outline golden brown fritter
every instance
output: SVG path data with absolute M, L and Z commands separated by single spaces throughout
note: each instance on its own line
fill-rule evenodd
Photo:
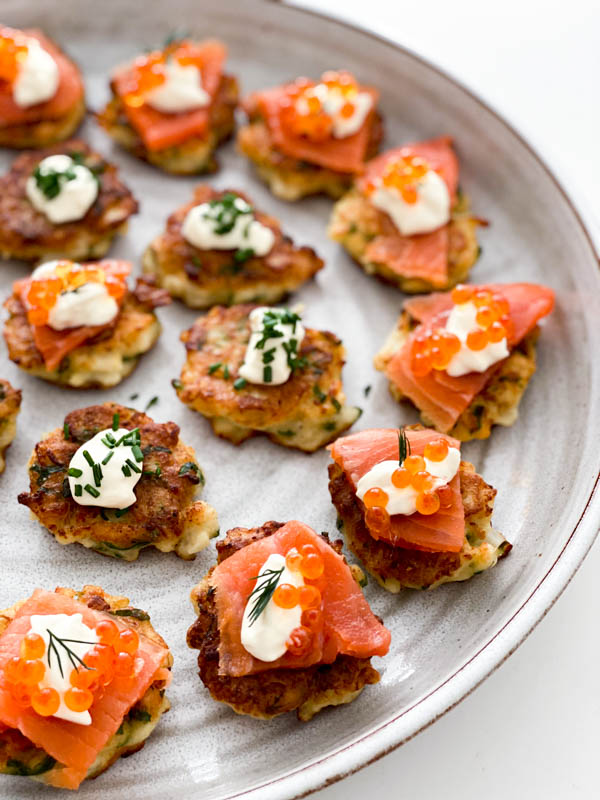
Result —
M 124 110 L 123 102 L 115 92 L 112 84 L 113 96 L 105 108 L 96 115 L 96 119 L 112 138 L 135 156 L 173 174 L 195 174 L 216 172 L 219 165 L 214 154 L 219 145 L 224 142 L 232 135 L 235 125 L 235 109 L 237 105 L 239 92 L 236 78 L 230 75 L 223 75 L 216 97 L 211 107 L 209 130 L 204 136 L 194 136 L 182 143 L 159 150 L 148 150 L 136 130 L 131 126 Z
M 511 546 L 491 525 L 491 518 L 496 491 L 481 478 L 469 462 L 461 461 L 460 470 L 461 492 L 465 514 L 465 537 L 462 550 L 458 553 L 433 553 L 393 546 L 386 541 L 374 539 L 370 534 L 364 520 L 364 507 L 357 497 L 351 482 L 340 467 L 334 463 L 329 465 L 329 488 L 333 503 L 338 512 L 349 548 L 361 561 L 369 573 L 388 591 L 396 593 L 402 588 L 431 589 L 448 582 L 465 580 L 478 573 L 495 565 L 498 559 L 510 552 Z
M 57 118 L 19 124 L 7 125 L 0 125 L 0 146 L 15 149 L 35 149 L 48 147 L 58 142 L 62 142 L 73 135 L 82 122 L 86 112 L 86 106 L 84 98 L 80 98 L 68 112 Z
M 239 191 L 229 190 L 218 191 L 207 185 L 201 185 L 195 189 L 194 196 L 190 202 L 178 209 L 168 218 L 165 232 L 154 239 L 143 256 L 143 268 L 145 273 L 154 275 L 159 285 L 167 289 L 172 296 L 179 298 L 192 308 L 208 308 L 217 304 L 230 305 L 246 302 L 275 303 L 309 279 L 325 265 L 311 247 L 295 247 L 290 238 L 283 235 L 278 220 L 255 210 L 255 216 L 258 221 L 272 230 L 275 235 L 275 243 L 269 253 L 261 257 L 253 256 L 243 261 L 235 260 L 236 250 L 201 250 L 188 243 L 181 231 L 187 213 L 193 207 L 232 193 L 241 197 L 250 203 L 249 198 Z
M 275 386 L 247 384 L 236 389 L 236 382 L 250 336 L 249 313 L 257 306 L 240 305 L 229 308 L 215 307 L 180 336 L 188 352 L 179 381 L 174 382 L 180 401 L 209 419 L 215 433 L 238 444 L 256 433 L 265 433 L 274 441 L 287 447 L 313 452 L 335 438 L 354 423 L 360 414 L 360 410 L 346 405 L 341 376 L 345 353 L 342 343 L 333 333 L 308 328 L 299 349 L 299 356 L 306 360 L 306 365 L 294 370 L 287 383 Z
M 107 743 L 88 772 L 87 778 L 96 777 L 112 765 L 118 758 L 128 756 L 141 749 L 161 718 L 170 708 L 170 701 L 165 697 L 166 680 L 161 676 L 153 682 L 145 693 L 129 711 L 118 731 Z M 0 731 L 0 773 L 27 776 L 46 784 L 56 765 L 56 761 L 17 730 L 8 728 Z M 128 598 L 110 595 L 98 586 L 85 585 L 81 591 L 60 587 L 55 591 L 85 604 L 90 608 L 117 616 L 119 621 L 162 647 L 168 647 L 163 639 L 154 629 L 146 612 L 130 606 Z M 0 610 L 0 636 L 11 622 L 23 601 L 8 609 Z M 168 649 L 160 669 L 171 669 L 173 658 Z
M 0 379 L 0 474 L 5 470 L 5 455 L 6 451 L 14 439 L 16 434 L 16 423 L 21 404 L 21 390 L 14 389 L 8 380 Z
M 388 215 L 378 209 L 357 189 L 353 188 L 334 205 L 327 232 L 330 238 L 340 243 L 366 272 L 396 286 L 406 293 L 416 293 L 451 288 L 466 279 L 480 252 L 476 232 L 482 221 L 471 216 L 469 199 L 464 195 L 460 195 L 457 205 L 453 209 L 449 226 L 448 281 L 443 285 L 434 284 L 422 278 L 401 276 L 385 263 L 373 263 L 366 258 L 365 252 L 370 242 L 378 236 L 397 235 L 397 229 Z
M 153 347 L 161 332 L 161 327 L 153 308 L 170 303 L 170 298 L 165 291 L 155 286 L 150 278 L 138 279 L 136 287 L 125 296 L 120 311 L 115 320 L 97 335 L 69 353 L 55 370 L 49 370 L 35 344 L 31 327 L 20 299 L 15 293 L 5 301 L 4 306 L 9 311 L 9 317 L 5 324 L 4 335 L 10 359 L 26 372 L 32 375 L 57 384 L 77 388 L 106 388 L 116 385 L 131 373 L 143 355 Z
M 4 258 L 14 258 L 31 261 L 60 256 L 74 260 L 84 260 L 88 258 L 100 258 L 106 253 L 115 237 L 126 230 L 128 218 L 138 210 L 138 204 L 130 191 L 119 178 L 117 167 L 106 160 L 81 140 L 72 140 L 45 149 L 24 153 L 15 159 L 9 172 L 0 178 L 0 255 Z M 82 158 L 81 163 L 91 169 L 97 177 L 99 188 L 97 199 L 82 219 L 68 223 L 54 224 L 42 212 L 35 209 L 26 195 L 26 182 L 40 162 L 49 155 L 64 154 Z
M 154 547 L 163 552 L 175 551 L 181 558 L 191 559 L 219 533 L 216 511 L 206 503 L 193 499 L 204 482 L 202 471 L 197 464 L 194 450 L 179 439 L 179 426 L 174 423 L 156 423 L 144 413 L 111 402 L 72 411 L 66 416 L 63 427 L 55 429 L 37 444 L 29 463 L 30 491 L 21 493 L 18 498 L 61 544 L 79 543 L 100 553 L 129 561 L 136 559 L 143 548 Z M 118 414 L 120 427 L 130 429 L 139 427 L 144 458 L 142 476 L 135 488 L 136 502 L 125 512 L 78 504 L 70 494 L 67 473 L 70 461 L 79 447 L 101 430 L 111 428 L 114 414 Z
M 300 721 L 308 721 L 324 707 L 352 702 L 365 686 L 379 682 L 379 673 L 370 665 L 370 659 L 360 659 L 349 656 L 340 656 L 331 664 L 315 665 L 307 668 L 291 669 L 277 668 L 241 677 L 219 676 L 219 633 L 214 591 L 209 582 L 214 566 L 192 591 L 191 597 L 197 618 L 188 631 L 187 641 L 190 648 L 199 650 L 198 661 L 200 677 L 214 699 L 227 704 L 237 713 L 264 719 L 270 719 L 280 714 L 295 710 Z M 217 543 L 217 564 L 221 562 L 238 550 L 275 532 L 284 524 L 271 521 L 256 529 L 235 528 L 229 531 L 224 539 Z M 331 542 L 323 537 L 334 550 L 341 554 L 342 541 Z
M 536 369 L 536 344 L 539 334 L 538 326 L 523 339 L 493 373 L 488 383 L 474 398 L 447 434 L 462 441 L 489 438 L 493 424 L 511 426 L 517 419 L 520 400 L 528 384 Z M 403 311 L 383 347 L 374 358 L 374 366 L 378 370 L 385 373 L 388 363 L 403 346 L 411 332 L 418 324 L 407 311 Z M 389 384 L 390 393 L 399 402 L 408 401 L 391 380 Z M 435 427 L 425 414 L 421 413 L 421 419 L 426 426 Z
M 354 177 L 352 173 L 342 173 L 291 157 L 281 152 L 275 145 L 267 125 L 258 109 L 255 96 L 251 96 L 244 101 L 243 107 L 249 118 L 249 123 L 239 129 L 237 137 L 237 148 L 254 163 L 258 174 L 268 185 L 273 194 L 285 200 L 294 201 L 308 195 L 324 193 L 334 198 L 339 198 L 351 187 Z M 380 115 L 376 113 L 371 116 L 369 144 L 365 155 L 365 161 L 376 156 L 383 137 L 383 123 Z

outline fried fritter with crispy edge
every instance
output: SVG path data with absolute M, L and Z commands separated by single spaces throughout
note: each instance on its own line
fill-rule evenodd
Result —
M 110 767 L 118 758 L 130 755 L 143 748 L 146 741 L 160 720 L 161 716 L 170 709 L 170 703 L 165 695 L 166 681 L 156 679 L 144 694 L 131 708 L 118 731 L 107 743 L 88 772 L 86 778 L 95 778 Z M 55 760 L 16 729 L 0 729 L 0 773 L 30 777 L 38 782 L 46 783 L 49 774 L 57 765 Z M 85 585 L 81 591 L 60 587 L 58 592 L 85 604 L 90 608 L 117 616 L 120 622 L 159 645 L 167 648 L 163 639 L 154 629 L 146 612 L 130 606 L 128 598 L 110 595 L 98 586 Z M 7 628 L 24 601 L 20 601 L 8 609 L 0 610 L 0 635 Z M 172 669 L 173 657 L 168 650 L 160 668 Z
M 257 433 L 264 433 L 275 442 L 287 447 L 313 452 L 334 439 L 353 424 L 360 415 L 360 409 L 346 405 L 341 376 L 345 353 L 342 343 L 333 333 L 308 328 L 299 349 L 299 357 L 306 360 L 305 366 L 295 369 L 286 384 L 272 386 L 247 383 L 236 388 L 239 368 L 242 364 L 250 335 L 249 314 L 255 306 L 247 304 L 226 308 L 219 306 L 214 308 L 180 336 L 188 352 L 179 381 L 174 382 L 179 400 L 208 418 L 216 434 L 238 444 Z
M 240 261 L 235 250 L 203 250 L 195 247 L 182 236 L 182 225 L 189 210 L 193 207 L 222 197 L 228 193 L 236 194 L 251 204 L 247 196 L 236 190 L 216 190 L 206 184 L 195 188 L 194 197 L 190 202 L 178 209 L 168 218 L 165 232 L 154 239 L 145 252 L 142 262 L 144 272 L 155 276 L 158 284 L 193 308 L 208 308 L 216 304 L 229 305 L 246 302 L 275 303 L 315 275 L 325 264 L 310 247 L 295 247 L 291 238 L 282 234 L 280 224 L 275 218 L 255 210 L 255 216 L 258 221 L 272 230 L 275 235 L 275 244 L 265 256 L 252 256 Z
M 173 422 L 157 423 L 144 413 L 113 403 L 106 403 L 72 411 L 65 418 L 63 427 L 54 430 L 37 443 L 29 463 L 30 491 L 19 494 L 18 501 L 29 508 L 33 516 L 62 544 L 79 543 L 102 554 L 129 561 L 137 560 L 140 550 L 153 546 L 164 553 L 174 551 L 181 558 L 190 560 L 218 534 L 217 512 L 205 502 L 193 500 L 199 488 L 204 485 L 204 478 L 193 449 L 179 439 L 180 428 Z M 79 447 L 103 429 L 111 428 L 115 414 L 119 415 L 119 426 L 129 429 L 139 427 L 144 458 L 142 475 L 135 488 L 136 502 L 125 512 L 78 504 L 70 494 L 67 472 L 71 459 Z
M 365 686 L 379 682 L 379 673 L 370 665 L 370 660 L 341 655 L 331 664 L 324 664 L 298 669 L 279 668 L 241 677 L 219 676 L 219 633 L 214 591 L 209 582 L 214 566 L 192 591 L 191 598 L 197 618 L 188 631 L 187 642 L 190 648 L 199 650 L 198 661 L 200 678 L 215 700 L 226 703 L 237 713 L 264 719 L 270 719 L 280 714 L 295 710 L 300 721 L 308 721 L 324 707 L 349 703 L 356 699 Z M 241 548 L 276 532 L 284 523 L 270 521 L 257 528 L 235 528 L 229 531 L 224 539 L 217 543 L 218 564 Z M 358 567 L 350 567 L 357 582 L 363 585 L 364 576 Z M 331 542 L 322 534 L 323 538 L 337 553 L 341 554 L 342 541 Z
M 0 473 L 4 472 L 6 466 L 5 459 L 6 451 L 14 439 L 16 434 L 16 427 L 17 417 L 19 413 L 22 399 L 21 390 L 14 389 L 8 380 L 0 379 Z
M 0 257 L 30 261 L 45 260 L 57 257 L 79 260 L 102 257 L 109 249 L 115 237 L 126 230 L 129 217 L 137 212 L 138 204 L 128 187 L 119 179 L 117 167 L 106 160 L 81 140 L 71 140 L 45 149 L 23 153 L 15 159 L 8 173 L 0 178 Z M 56 153 L 80 157 L 82 164 L 92 170 L 98 181 L 98 196 L 82 219 L 60 224 L 52 223 L 43 212 L 36 210 L 26 195 L 26 183 L 39 163 L 45 158 Z

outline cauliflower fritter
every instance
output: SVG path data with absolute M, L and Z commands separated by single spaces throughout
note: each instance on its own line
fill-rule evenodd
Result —
M 370 659 L 360 659 L 349 656 L 340 656 L 331 664 L 315 665 L 307 668 L 293 669 L 279 668 L 241 677 L 219 676 L 219 632 L 214 590 L 210 585 L 210 577 L 214 566 L 192 591 L 191 598 L 197 618 L 188 631 L 187 642 L 190 648 L 199 650 L 198 661 L 200 678 L 215 700 L 228 704 L 236 713 L 249 715 L 261 719 L 270 719 L 280 714 L 295 710 L 300 721 L 308 721 L 324 707 L 345 704 L 355 700 L 365 686 L 379 682 L 379 673 L 370 665 Z M 224 539 L 217 543 L 217 562 L 220 563 L 239 549 L 277 531 L 284 524 L 271 521 L 255 529 L 235 528 L 229 531 Z M 341 554 L 342 541 L 331 542 L 322 536 L 333 549 Z M 356 576 L 359 582 L 360 570 Z
M 115 320 L 95 337 L 67 354 L 57 369 L 49 370 L 36 346 L 24 307 L 17 295 L 13 295 L 3 304 L 10 314 L 4 328 L 4 337 L 8 348 L 9 358 L 27 373 L 50 382 L 75 388 L 109 388 L 119 383 L 132 372 L 142 356 L 153 347 L 161 333 L 161 326 L 154 311 L 156 307 L 167 304 L 171 300 L 165 291 L 154 286 L 149 278 L 137 280 L 136 287 L 125 296 L 121 309 Z
M 143 748 L 146 741 L 160 720 L 161 716 L 170 709 L 170 703 L 165 695 L 166 683 L 165 679 L 156 679 L 146 692 L 129 711 L 117 733 L 108 741 L 89 770 L 86 778 L 95 778 L 110 767 L 118 758 L 130 755 Z M 60 765 L 42 749 L 36 746 L 18 730 L 7 728 L 0 731 L 0 773 L 30 777 L 42 783 L 47 783 L 52 770 Z M 81 591 L 60 587 L 55 591 L 85 604 L 90 608 L 117 616 L 120 622 L 161 646 L 168 647 L 152 626 L 149 615 L 140 609 L 131 607 L 128 598 L 110 595 L 98 586 L 85 585 Z M 8 626 L 23 602 L 18 602 L 9 609 L 0 610 L 0 635 Z M 161 667 L 170 670 L 173 662 L 172 654 L 168 650 Z
M 277 219 L 255 210 L 255 218 L 274 232 L 276 238 L 272 250 L 263 257 L 253 256 L 242 261 L 235 259 L 236 250 L 201 250 L 188 243 L 181 231 L 187 213 L 193 207 L 232 193 L 251 203 L 243 193 L 232 190 L 216 190 L 205 184 L 196 188 L 192 200 L 177 210 L 168 218 L 165 232 L 154 239 L 144 254 L 142 264 L 145 273 L 154 275 L 159 285 L 163 287 L 173 296 L 181 299 L 191 308 L 208 308 L 217 304 L 230 305 L 246 302 L 275 303 L 316 274 L 325 264 L 310 247 L 295 247 L 291 239 L 283 234 Z
M 193 499 L 205 481 L 193 450 L 179 439 L 180 428 L 174 423 L 156 423 L 144 413 L 111 402 L 72 411 L 66 416 L 63 427 L 55 429 L 37 444 L 29 463 L 30 491 L 21 493 L 18 498 L 61 544 L 79 543 L 102 554 L 129 561 L 137 560 L 140 550 L 153 546 L 162 552 L 174 552 L 182 558 L 191 560 L 219 532 L 216 511 L 206 503 Z M 130 429 L 139 427 L 144 458 L 142 476 L 135 488 L 136 502 L 126 510 L 117 511 L 78 504 L 70 494 L 67 473 L 70 461 L 79 447 L 101 430 L 110 428 L 115 414 L 119 414 L 120 426 Z
M 6 451 L 14 439 L 16 434 L 16 423 L 21 404 L 21 390 L 14 389 L 10 383 L 6 380 L 0 378 L 0 473 L 4 472 L 5 468 L 5 457 Z
M 512 426 L 518 417 L 518 407 L 523 394 L 536 369 L 536 344 L 539 334 L 539 327 L 537 327 L 521 341 L 493 374 L 489 382 L 464 411 L 448 435 L 463 441 L 489 438 L 493 425 Z M 383 347 L 374 358 L 374 364 L 377 370 L 385 372 L 388 362 L 403 346 L 410 333 L 418 324 L 407 311 L 403 311 Z M 390 392 L 398 402 L 405 401 L 404 396 L 390 380 L 389 386 Z M 424 425 L 434 427 L 425 414 L 421 413 L 421 419 Z
M 246 383 L 240 387 L 237 380 L 250 336 L 249 313 L 257 306 L 240 305 L 229 308 L 215 307 L 180 336 L 188 353 L 179 381 L 174 382 L 179 400 L 208 418 L 216 434 L 238 445 L 255 433 L 264 433 L 275 442 L 287 447 L 313 452 L 334 439 L 353 424 L 360 415 L 360 409 L 346 405 L 341 376 L 345 353 L 342 343 L 333 333 L 308 328 L 299 349 L 299 356 L 306 364 L 294 370 L 286 383 L 274 386 Z
M 397 594 L 402 588 L 421 589 L 432 589 L 444 583 L 465 580 L 495 565 L 498 559 L 508 554 L 512 546 L 502 535 L 492 528 L 491 518 L 496 491 L 477 474 L 473 465 L 461 460 L 460 473 L 461 492 L 465 513 L 465 537 L 462 549 L 459 553 L 435 553 L 396 547 L 383 540 L 376 540 L 371 536 L 365 523 L 362 505 L 357 498 L 351 482 L 340 467 L 334 463 L 329 465 L 329 488 L 333 503 L 339 515 L 349 548 L 361 561 L 367 570 L 384 589 Z
M 470 200 L 462 194 L 453 210 L 449 226 L 448 281 L 443 285 L 436 285 L 422 278 L 401 276 L 384 263 L 373 263 L 364 256 L 369 243 L 376 237 L 393 234 L 396 230 L 388 216 L 371 204 L 361 192 L 354 187 L 334 205 L 327 231 L 329 237 L 342 245 L 367 274 L 375 275 L 384 281 L 393 284 L 406 293 L 416 293 L 451 288 L 466 279 L 480 252 L 476 233 L 477 227 L 483 223 L 470 215 Z
M 130 124 L 123 107 L 123 102 L 113 89 L 113 96 L 104 109 L 96 115 L 97 121 L 115 141 L 135 156 L 152 164 L 167 172 L 175 174 L 190 174 L 211 173 L 217 171 L 218 163 L 214 154 L 219 145 L 229 139 L 235 128 L 235 109 L 238 102 L 239 90 L 236 78 L 230 75 L 223 75 L 219 89 L 212 105 L 209 129 L 204 136 L 194 136 L 182 143 L 159 150 L 148 150 L 137 132 Z
M 117 167 L 106 160 L 81 140 L 72 140 L 46 149 L 24 153 L 15 159 L 9 172 L 0 178 L 0 257 L 13 258 L 29 261 L 48 260 L 54 257 L 62 257 L 77 260 L 102 257 L 108 250 L 115 237 L 126 230 L 129 217 L 138 211 L 138 204 L 131 192 L 119 178 Z M 82 219 L 68 223 L 54 224 L 40 211 L 36 210 L 27 197 L 26 184 L 29 177 L 44 158 L 55 154 L 66 154 L 78 159 L 93 172 L 97 179 L 99 188 L 96 200 Z
M 324 193 L 336 199 L 340 197 L 351 187 L 354 177 L 353 173 L 342 173 L 285 155 L 275 146 L 268 128 L 251 96 L 244 104 L 244 108 L 249 118 L 249 123 L 239 129 L 237 137 L 237 146 L 240 152 L 253 162 L 259 175 L 267 184 L 274 195 L 285 200 L 294 201 L 309 195 Z M 380 115 L 376 112 L 372 117 L 369 142 L 365 156 L 365 161 L 376 155 L 383 137 L 383 123 Z

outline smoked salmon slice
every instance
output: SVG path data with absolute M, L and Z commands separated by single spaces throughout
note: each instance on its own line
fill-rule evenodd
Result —
M 457 420 L 504 362 L 498 362 L 482 373 L 473 372 L 459 377 L 451 377 L 444 371 L 433 370 L 425 376 L 415 376 L 411 368 L 411 352 L 414 336 L 423 330 L 443 326 L 453 305 L 450 292 L 436 294 L 407 301 L 405 308 L 420 324 L 411 334 L 405 344 L 388 362 L 385 371 L 387 376 L 403 395 L 409 398 L 438 430 L 445 432 L 451 430 Z M 539 320 L 551 312 L 554 306 L 554 293 L 552 289 L 535 284 L 525 283 L 493 284 L 472 287 L 476 290 L 488 290 L 501 295 L 508 301 L 513 328 L 508 341 L 510 351 L 533 330 Z
M 390 632 L 375 617 L 343 558 L 307 525 L 297 521 L 290 521 L 273 534 L 242 548 L 219 564 L 211 574 L 211 584 L 216 590 L 216 603 L 220 638 L 219 653 L 219 674 L 238 677 L 278 668 L 301 668 L 320 663 L 329 665 L 341 654 L 362 658 L 385 655 L 388 651 L 391 638 Z M 241 645 L 241 627 L 244 610 L 258 574 L 268 556 L 274 553 L 285 555 L 293 546 L 298 548 L 308 543 L 317 548 L 325 563 L 325 571 L 319 586 L 323 600 L 322 629 L 313 637 L 313 649 L 303 656 L 295 656 L 287 653 L 276 661 L 266 663 L 255 658 Z
M 85 726 L 52 717 L 42 717 L 29 708 L 23 708 L 15 702 L 4 681 L 4 668 L 10 658 L 20 655 L 20 647 L 23 636 L 30 628 L 31 615 L 82 613 L 84 624 L 93 627 L 107 616 L 67 596 L 38 589 L 21 607 L 0 638 L 0 723 L 17 730 L 56 760 L 58 764 L 47 777 L 51 784 L 76 790 L 99 753 L 117 731 L 130 708 L 143 696 L 154 680 L 164 658 L 166 649 L 140 635 L 136 673 L 126 684 L 113 681 L 105 689 L 105 693 L 89 708 L 93 724 Z M 123 631 L 126 627 L 115 618 L 110 617 Z
M 411 515 L 391 515 L 390 520 L 390 530 L 380 537 L 394 546 L 431 552 L 461 552 L 465 535 L 465 518 L 460 487 L 460 477 L 458 472 L 448 485 L 452 491 L 452 500 L 449 506 L 431 515 L 423 515 L 417 512 Z M 399 459 L 399 432 L 397 428 L 384 429 L 370 429 L 339 438 L 329 447 L 334 462 L 343 470 L 355 489 L 361 477 L 377 464 L 383 461 Z M 460 449 L 460 443 L 454 439 L 425 428 L 417 431 L 405 430 L 413 455 L 423 455 L 426 444 L 435 439 L 444 438 L 451 447 Z
M 83 98 L 84 92 L 83 84 L 78 68 L 53 43 L 38 30 L 27 30 L 22 32 L 27 36 L 36 39 L 40 44 L 54 59 L 57 64 L 59 72 L 59 83 L 57 91 L 53 97 L 46 101 L 27 108 L 22 108 L 14 102 L 12 94 L 12 86 L 0 80 L 0 126 L 4 127 L 37 122 L 43 120 L 60 118 L 66 114 Z M 14 34 L 12 29 L 2 27 L 0 31 L 0 36 Z
M 255 107 L 259 109 L 264 118 L 274 143 L 279 150 L 288 156 L 338 172 L 347 173 L 360 173 L 363 169 L 370 136 L 370 129 L 379 94 L 374 88 L 361 87 L 361 92 L 367 92 L 372 96 L 373 102 L 372 108 L 358 132 L 343 138 L 331 138 L 324 141 L 314 142 L 305 137 L 294 135 L 282 125 L 282 109 L 288 98 L 289 86 L 280 86 L 254 93 L 249 99 L 247 108 Z
M 140 136 L 148 150 L 156 151 L 179 144 L 195 136 L 202 137 L 208 134 L 211 110 L 211 105 L 189 111 L 176 113 L 163 113 L 146 104 L 136 107 L 123 102 L 124 109 L 130 123 Z M 224 64 L 228 51 L 221 42 L 214 40 L 208 40 L 193 47 L 194 55 L 201 60 L 201 70 L 202 86 L 214 102 L 220 85 Z M 135 73 L 132 64 L 115 72 L 112 83 L 115 93 L 122 98 L 135 89 Z

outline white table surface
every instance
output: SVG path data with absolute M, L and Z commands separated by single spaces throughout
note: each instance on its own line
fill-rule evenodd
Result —
M 369 767 L 314 795 L 316 800 L 358 800 L 376 794 L 378 798 L 469 800 L 586 800 L 600 797 L 600 546 L 597 542 L 564 594 L 519 650 L 461 704 L 409 743 Z M 600 4 L 599 0 L 422 0 L 320 0 L 296 0 L 296 4 L 318 9 L 369 28 L 403 44 L 450 72 L 504 114 L 533 144 L 561 178 L 574 198 L 580 202 L 585 220 L 598 231 L 600 218 Z

